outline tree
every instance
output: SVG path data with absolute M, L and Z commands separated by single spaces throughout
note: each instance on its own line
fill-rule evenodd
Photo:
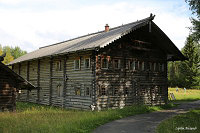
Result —
M 3 63 L 6 64 L 7 64 L 14 60 L 13 56 L 11 54 L 11 48 L 8 46 L 4 46 L 3 49 L 3 53 L 6 53 L 6 57 L 5 55 Z
M 200 59 L 198 53 L 197 45 L 196 45 L 194 40 L 192 36 L 190 34 L 189 36 L 186 40 L 186 43 L 182 51 L 183 55 L 189 59 L 180 63 L 180 77 L 184 86 L 184 87 L 191 88 L 192 86 L 196 86 L 200 84 L 198 82 L 199 70 L 198 66 L 200 62 Z
M 0 57 L 3 53 L 2 46 L 0 44 Z
M 186 1 L 189 5 L 190 6 L 190 10 L 193 12 L 191 13 L 197 16 L 197 18 L 192 17 L 191 20 L 191 21 L 193 25 L 192 29 L 194 38 L 197 42 L 200 40 L 200 0 L 186 0 Z
M 20 49 L 20 47 L 16 46 L 15 48 L 11 48 L 11 54 L 14 58 L 15 59 L 23 55 L 27 54 L 27 52 Z

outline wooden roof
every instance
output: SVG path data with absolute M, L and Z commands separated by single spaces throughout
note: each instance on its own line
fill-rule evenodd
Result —
M 90 34 L 76 38 L 62 42 L 47 46 L 39 48 L 39 49 L 29 53 L 16 59 L 9 64 L 10 65 L 21 62 L 39 58 L 58 55 L 65 54 L 72 52 L 84 50 L 98 49 L 103 48 L 108 45 L 113 43 L 114 41 L 119 39 L 123 37 L 124 35 L 128 34 L 133 31 L 151 23 L 152 27 L 152 32 L 154 35 L 154 37 L 161 41 L 163 46 L 159 47 L 164 48 L 168 55 L 168 60 L 185 60 L 185 58 L 182 54 L 174 44 L 167 36 L 152 20 L 153 20 L 155 16 L 151 15 L 150 16 L 150 17 L 134 22 L 120 26 L 113 28 L 110 29 L 109 32 L 102 31 L 91 34 Z

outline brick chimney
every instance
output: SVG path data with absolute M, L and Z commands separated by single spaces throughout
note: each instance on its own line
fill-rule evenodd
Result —
M 109 25 L 107 23 L 105 26 L 105 32 L 108 32 L 109 30 Z

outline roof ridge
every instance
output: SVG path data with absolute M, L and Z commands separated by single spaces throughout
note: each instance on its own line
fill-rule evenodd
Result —
M 96 32 L 81 36 L 77 37 L 64 41 L 49 45 L 38 48 L 40 49 L 52 46 L 67 42 L 82 38 L 88 36 L 100 33 L 104 32 L 104 30 Z M 115 27 L 109 29 L 112 30 L 119 28 L 123 26 L 125 26 L 140 22 L 147 20 L 153 20 L 155 16 L 155 15 L 150 14 L 150 17 L 149 17 L 139 20 L 129 23 Z

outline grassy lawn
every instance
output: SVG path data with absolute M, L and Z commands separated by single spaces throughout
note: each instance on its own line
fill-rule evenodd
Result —
M 180 91 L 176 92 L 176 88 L 169 88 L 169 92 L 168 90 L 169 93 L 173 93 L 176 99 L 176 101 L 180 102 L 184 102 L 191 101 L 200 100 L 200 90 L 191 89 L 187 89 L 185 93 L 184 89 L 180 88 L 178 90 Z
M 2 113 L 1 111 L 0 116 L 0 132 L 11 133 L 33 133 L 37 132 L 46 133 L 57 133 L 63 132 L 68 133 L 66 132 L 81 133 L 90 132 L 100 125 L 101 125 L 110 121 L 133 115 L 151 112 L 172 107 L 173 105 L 171 104 L 163 106 L 152 106 L 154 107 L 148 106 L 134 106 L 126 107 L 123 109 L 111 109 L 98 112 L 73 110 L 69 110 L 58 108 L 28 103 L 23 103 L 19 102 L 18 104 L 17 102 L 17 112 L 13 113 L 6 112 Z
M 188 132 L 191 133 L 199 133 L 200 131 L 200 107 L 199 109 L 193 110 L 185 114 L 178 115 L 167 120 L 166 120 L 160 124 L 157 128 L 157 133 L 188 133 Z

